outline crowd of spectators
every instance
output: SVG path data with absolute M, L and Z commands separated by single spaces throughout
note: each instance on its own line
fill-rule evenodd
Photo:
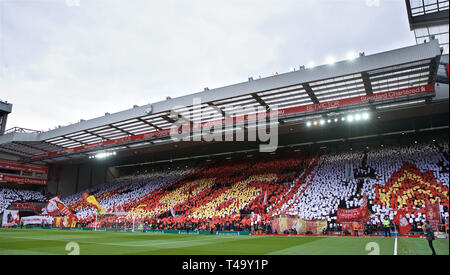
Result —
M 34 191 L 18 189 L 3 188 L 1 189 L 0 190 L 0 214 L 2 214 L 12 203 L 19 202 L 43 202 L 47 201 L 47 198 L 41 193 L 37 191 Z
M 167 173 L 154 173 L 124 178 L 90 191 L 100 198 L 99 202 L 104 208 L 112 211 L 114 207 L 121 206 L 123 211 L 131 214 L 120 216 L 106 216 L 94 226 L 109 226 L 136 223 L 147 228 L 190 229 L 227 229 L 240 230 L 258 227 L 268 227 L 271 216 L 285 214 L 298 216 L 305 220 L 326 220 L 330 231 L 341 230 L 341 225 L 336 222 L 338 208 L 352 209 L 361 206 L 366 195 L 371 216 L 365 230 L 374 231 L 379 229 L 386 216 L 392 221 L 399 208 L 407 208 L 407 216 L 414 230 L 420 230 L 425 218 L 424 204 L 426 200 L 434 201 L 440 199 L 443 219 L 448 219 L 448 146 L 443 142 L 440 147 L 435 144 L 414 144 L 410 146 L 388 147 L 346 153 L 324 154 L 320 152 L 260 159 L 230 160 L 219 163 L 213 163 L 194 170 L 180 170 Z M 64 200 L 75 208 L 76 214 L 82 220 L 94 221 L 95 211 L 87 206 L 79 207 L 81 193 Z

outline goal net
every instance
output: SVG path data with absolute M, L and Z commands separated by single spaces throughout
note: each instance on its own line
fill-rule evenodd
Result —
M 146 229 L 146 225 L 143 220 L 139 217 L 137 213 L 131 212 L 109 212 L 111 213 L 100 214 L 95 216 L 95 218 L 87 227 L 92 229 L 96 231 L 104 230 L 119 231 L 127 231 L 129 232 L 142 231 Z

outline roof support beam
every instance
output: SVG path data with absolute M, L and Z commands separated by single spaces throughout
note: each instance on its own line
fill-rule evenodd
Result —
M 407 65 L 401 65 L 399 69 L 398 66 L 392 67 L 388 69 L 375 70 L 371 71 L 367 71 L 369 74 L 371 78 L 382 75 L 386 75 L 398 73 L 406 71 L 409 71 L 424 68 L 428 68 L 430 65 L 430 63 L 420 62 L 419 64 L 411 65 L 405 66 Z
M 165 115 L 160 117 L 164 118 L 163 119 L 172 124 L 176 122 L 176 121 L 167 115 Z
M 40 151 L 44 153 L 50 152 L 30 145 L 19 142 L 11 142 L 17 144 L 18 144 L 18 145 L 26 147 L 34 150 Z
M 222 115 L 223 118 L 227 117 L 231 117 L 225 113 L 222 109 L 215 105 L 211 102 L 208 102 L 210 103 L 206 103 L 215 110 Z
M 371 95 L 373 94 L 373 90 L 369 75 L 367 72 L 362 72 L 361 74 L 363 81 L 365 89 L 367 95 Z
M 319 102 L 319 101 L 314 93 L 314 92 L 308 83 L 304 83 L 303 85 L 302 83 L 303 87 L 307 93 L 314 104 L 318 104 Z
M 128 135 L 133 135 L 133 134 L 127 131 L 115 126 L 111 124 L 109 125 L 112 129 L 113 128 L 122 132 L 123 133 L 127 134 Z
M 84 132 L 85 132 L 92 135 L 102 139 L 103 140 L 110 140 L 107 138 L 102 136 L 89 131 L 90 130 L 84 130 Z
M 70 138 L 71 137 L 61 136 L 64 138 L 71 141 L 79 143 L 83 145 L 87 145 L 87 144 L 81 141 Z M 65 143 L 64 141 L 63 144 Z
M 410 75 L 416 74 L 429 73 L 429 68 L 427 68 L 425 69 L 416 70 L 413 72 L 405 71 L 398 73 L 393 73 L 389 75 L 387 75 L 375 77 L 372 76 L 370 79 L 374 82 L 377 81 L 381 81 L 390 79 L 394 78 L 398 78 L 408 76 L 412 76 Z
M 29 153 L 14 149 L 12 149 L 4 147 L 0 147 L 0 151 L 2 151 L 12 154 L 10 153 L 14 154 L 17 153 L 23 156 L 24 156 L 28 157 L 32 155 Z
M 156 129 L 157 130 L 162 130 L 162 128 L 154 124 L 142 119 L 143 118 L 137 118 L 138 120 Z
M 270 110 L 270 106 L 261 98 L 255 93 L 251 94 L 254 99 L 262 106 L 266 108 L 266 110 Z

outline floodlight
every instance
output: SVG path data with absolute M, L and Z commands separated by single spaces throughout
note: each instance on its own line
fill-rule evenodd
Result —
M 352 51 L 351 51 L 347 53 L 347 60 L 351 61 L 357 58 L 358 56 L 358 54 Z
M 336 63 L 336 59 L 332 56 L 328 56 L 330 57 L 327 57 L 326 62 L 326 64 L 331 65 L 335 63 Z

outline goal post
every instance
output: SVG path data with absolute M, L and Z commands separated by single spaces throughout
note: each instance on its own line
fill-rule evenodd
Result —
M 134 232 L 143 229 L 143 223 L 137 218 L 138 214 L 133 212 L 110 212 L 103 214 L 96 214 L 93 222 L 89 226 L 95 231 L 121 231 Z

